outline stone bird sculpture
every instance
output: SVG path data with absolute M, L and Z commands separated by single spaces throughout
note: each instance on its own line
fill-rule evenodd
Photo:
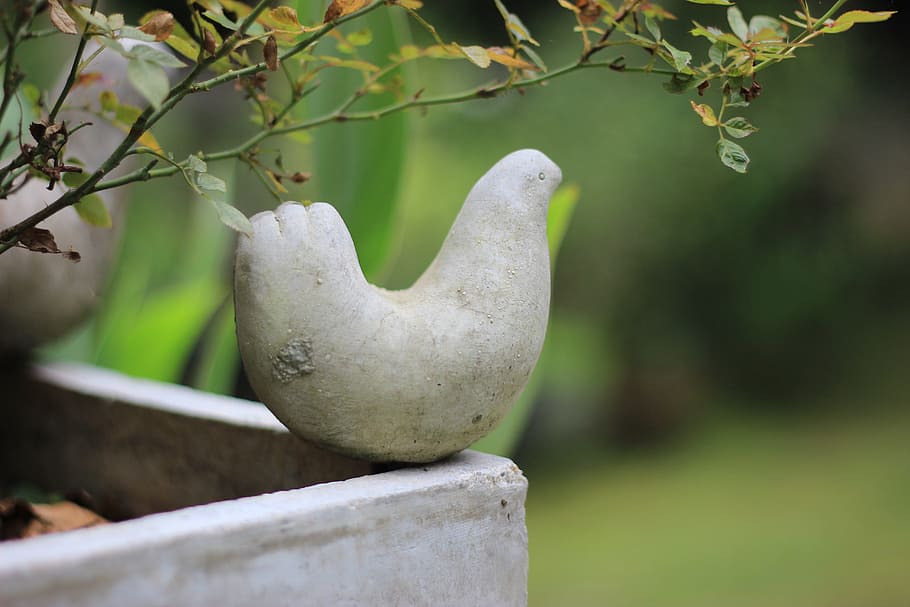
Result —
M 525 385 L 542 349 L 548 318 L 550 274 L 546 229 L 548 203 L 561 178 L 561 170 L 541 152 L 521 149 L 500 160 L 474 185 L 436 258 L 411 288 L 395 292 L 370 285 L 363 275 L 350 234 L 336 210 L 327 203 L 287 204 L 252 217 L 253 235 L 240 237 L 235 258 L 235 297 L 238 342 L 246 371 L 257 395 L 290 430 L 305 439 L 344 454 L 374 461 L 430 462 L 462 450 L 495 428 Z

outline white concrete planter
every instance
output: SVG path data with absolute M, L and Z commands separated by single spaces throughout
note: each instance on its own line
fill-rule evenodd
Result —
M 468 451 L 436 464 L 371 474 L 370 465 L 319 450 L 293 437 L 266 409 L 256 404 L 127 377 L 90 367 L 48 366 L 4 372 L 0 402 L 0 484 L 28 481 L 53 489 L 85 488 L 97 498 L 103 514 L 117 518 L 139 517 L 108 525 L 0 544 L 0 606 L 53 605 L 525 605 L 527 583 L 527 538 L 524 515 L 526 479 L 510 460 Z

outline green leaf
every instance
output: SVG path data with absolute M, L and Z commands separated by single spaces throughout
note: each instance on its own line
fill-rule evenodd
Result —
M 518 16 L 514 14 L 509 14 L 506 20 L 506 27 L 519 42 L 527 42 L 535 46 L 541 46 L 531 35 L 527 27 L 522 22 Z
M 91 7 L 79 5 L 73 5 L 79 18 L 103 31 L 108 31 L 109 29 L 107 18 L 100 13 L 91 11 Z
M 132 302 L 132 310 L 124 305 L 115 311 L 114 325 L 110 329 L 98 355 L 99 364 L 131 375 L 169 382 L 178 381 L 200 335 L 215 309 L 225 296 L 225 287 L 218 282 L 210 280 L 194 280 L 175 285 L 141 297 Z
M 645 25 L 647 29 L 654 39 L 656 41 L 661 42 L 662 36 L 660 26 L 656 19 L 650 16 L 645 16 Z
M 237 31 L 239 24 L 231 20 L 224 15 L 223 12 L 219 12 L 208 10 L 202 14 L 207 18 L 216 23 L 232 31 Z
M 203 173 L 207 172 L 207 164 L 199 157 L 195 155 L 190 155 L 187 159 L 186 163 L 188 168 L 192 171 L 199 173 Z
M 349 34 L 345 37 L 349 44 L 356 47 L 369 45 L 372 41 L 372 32 L 368 29 L 365 28 Z
M 145 42 L 154 42 L 156 39 L 154 35 L 148 34 L 135 27 L 129 26 L 125 26 L 120 29 L 120 37 L 123 38 L 133 39 Z
M 113 91 L 107 90 L 101 92 L 99 96 L 99 102 L 103 112 L 116 112 L 118 105 L 118 100 L 116 95 Z
M 209 199 L 215 208 L 218 217 L 221 222 L 228 227 L 237 232 L 248 235 L 252 235 L 253 229 L 252 225 L 248 218 L 240 211 L 231 205 L 223 201 L 213 199 Z
M 732 6 L 728 9 L 727 14 L 728 22 L 733 32 L 740 40 L 745 41 L 749 38 L 749 27 L 743 16 L 742 12 L 736 6 Z
M 680 94 L 685 92 L 694 88 L 699 84 L 700 80 L 694 76 L 689 74 L 674 74 L 669 81 L 663 83 L 663 88 L 671 93 Z
M 735 3 L 728 0 L 686 0 L 689 2 L 695 4 L 708 5 L 731 6 Z
M 78 172 L 71 172 L 73 171 L 64 173 L 62 180 L 65 185 L 70 188 L 76 188 L 87 180 L 89 175 L 86 171 Z
M 710 46 L 708 53 L 709 59 L 718 66 L 722 65 L 726 59 L 726 56 L 728 47 L 727 43 L 720 41 L 716 41 Z
M 196 184 L 201 190 L 208 191 L 215 191 L 226 192 L 226 183 L 221 179 L 208 173 L 198 173 L 196 177 Z
M 115 111 L 115 119 L 121 123 L 128 126 L 132 125 L 141 114 L 142 110 L 140 108 L 127 104 L 117 104 Z
M 73 206 L 76 211 L 82 220 L 91 225 L 103 228 L 112 228 L 112 220 L 107 208 L 100 196 L 96 194 L 91 194 L 83 198 Z
M 691 53 L 675 48 L 668 42 L 665 39 L 661 44 L 670 52 L 675 69 L 681 72 L 687 69 L 692 59 Z
M 769 30 L 776 37 L 782 40 L 786 39 L 787 35 L 787 31 L 783 23 L 779 20 L 769 16 L 761 15 L 755 15 L 750 19 L 748 28 L 749 32 L 749 36 L 752 40 L 757 37 L 756 35 L 765 30 Z
M 727 120 L 723 125 L 726 132 L 731 136 L 737 138 L 743 138 L 759 130 L 751 124 L 743 117 L 734 117 Z
M 490 66 L 491 62 L 489 54 L 485 48 L 476 45 L 466 46 L 458 45 L 459 50 L 473 63 L 479 67 L 486 68 Z
M 743 174 L 747 172 L 747 168 L 750 160 L 744 149 L 739 145 L 734 142 L 724 139 L 722 139 L 717 142 L 716 151 L 718 156 L 723 164 L 737 172 Z
M 129 60 L 127 67 L 127 75 L 129 80 L 134 87 L 154 108 L 158 109 L 168 94 L 170 87 L 166 72 L 159 66 L 137 57 Z
M 177 68 L 184 67 L 185 63 L 173 55 L 169 53 L 154 47 L 146 45 L 136 45 L 129 52 L 135 57 L 156 65 L 163 67 L 170 67 Z
M 32 123 L 40 113 L 34 113 L 33 109 L 36 104 L 30 103 L 27 99 L 33 93 L 25 88 L 37 90 L 33 85 L 29 84 L 22 87 L 21 91 L 16 93 L 15 97 L 9 105 L 6 111 L 0 119 L 0 138 L 10 133 L 16 139 L 17 135 L 28 138 L 28 125 Z M 4 155 L 0 160 L 6 160 L 14 154 L 19 153 L 18 145 L 8 145 L 4 151 Z M 1 205 L 8 201 L 0 201 Z M 7 211 L 0 211 L 2 213 Z
M 555 268 L 555 262 L 580 197 L 580 187 L 575 184 L 568 184 L 559 188 L 552 196 L 548 210 L 547 223 L 547 233 L 551 263 L 551 268 Z
M 532 48 L 528 47 L 523 47 L 522 50 L 541 71 L 547 71 L 547 66 L 537 52 L 535 52 Z
M 240 358 L 237 343 L 234 309 L 232 299 L 228 297 L 221 309 L 216 312 L 209 328 L 203 334 L 196 362 L 192 371 L 190 384 L 196 389 L 218 394 L 231 395 L 233 391 L 240 364 Z

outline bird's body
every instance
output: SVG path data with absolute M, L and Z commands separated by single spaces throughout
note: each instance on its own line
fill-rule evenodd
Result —
M 488 172 L 471 191 L 435 261 L 409 290 L 389 291 L 370 285 L 362 274 L 348 230 L 335 210 L 329 204 L 288 204 L 254 217 L 252 238 L 241 237 L 235 263 L 235 293 L 239 344 L 247 372 L 257 394 L 290 429 L 307 439 L 350 455 L 378 461 L 432 461 L 462 449 L 495 428 L 527 381 L 542 347 L 548 316 L 550 277 L 546 230 L 547 203 L 561 176 L 558 167 L 538 151 L 524 150 L 508 155 Z

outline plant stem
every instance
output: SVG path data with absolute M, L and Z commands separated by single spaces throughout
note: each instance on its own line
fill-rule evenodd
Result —
M 283 127 L 275 127 L 261 131 L 235 147 L 217 152 L 199 155 L 201 159 L 207 162 L 238 158 L 249 151 L 266 138 L 314 128 L 333 122 L 375 120 L 388 115 L 416 107 L 442 105 L 492 97 L 511 89 L 537 85 L 578 70 L 592 68 L 612 68 L 612 62 L 576 62 L 535 77 L 509 83 L 503 83 L 443 96 L 424 98 L 415 98 L 374 110 L 345 114 L 339 108 L 326 115 L 307 121 Z M 174 175 L 182 170 L 179 166 L 171 166 L 149 171 L 141 169 L 98 184 L 89 193 L 116 188 L 138 181 L 142 181 Z M 624 68 L 624 71 L 634 73 L 654 73 L 666 75 L 676 75 L 676 71 L 644 68 Z M 350 105 L 347 99 L 340 107 L 346 108 Z M 283 117 L 290 108 L 286 108 L 279 116 Z
M 794 44 L 801 43 L 808 41 L 823 33 L 819 28 L 824 26 L 825 22 L 832 18 L 836 13 L 848 0 L 838 0 L 819 18 L 811 23 L 807 23 L 807 28 L 793 39 Z M 771 65 L 780 62 L 785 57 L 791 55 L 795 52 L 796 46 L 787 49 L 780 54 L 781 58 L 766 59 L 754 67 L 753 72 L 757 72 L 767 68 Z M 808 13 L 805 17 L 809 18 Z
M 88 33 L 89 25 L 87 22 L 79 41 L 76 52 L 65 82 L 64 86 L 48 116 L 48 123 L 53 123 L 64 102 L 75 82 L 85 47 L 89 38 Z M 93 0 L 90 9 L 91 14 L 94 14 L 97 8 L 98 0 Z

